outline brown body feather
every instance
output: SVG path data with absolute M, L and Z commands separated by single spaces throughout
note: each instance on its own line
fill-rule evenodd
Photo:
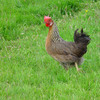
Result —
M 59 62 L 65 67 L 72 65 L 74 65 L 75 61 L 76 62 L 79 64 L 81 64 L 83 59 L 82 56 L 86 53 L 87 49 L 87 46 L 90 40 L 89 36 L 84 33 L 83 34 L 83 30 L 82 28 L 81 33 L 76 32 L 79 30 L 77 30 L 75 31 L 74 36 L 74 42 L 68 42 L 63 40 L 59 35 L 59 33 L 57 27 L 55 23 L 52 23 L 54 24 L 50 27 L 49 28 L 48 36 L 47 37 L 45 47 L 46 45 L 46 49 L 49 55 L 51 55 L 53 58 Z

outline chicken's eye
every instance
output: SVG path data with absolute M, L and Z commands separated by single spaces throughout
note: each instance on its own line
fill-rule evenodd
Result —
M 48 20 L 47 23 L 50 23 L 51 20 Z
M 47 21 L 50 22 L 52 20 L 50 19 Z

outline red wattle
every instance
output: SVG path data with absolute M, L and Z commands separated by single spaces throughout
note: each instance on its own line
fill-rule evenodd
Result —
M 50 27 L 50 25 L 46 23 L 46 27 Z

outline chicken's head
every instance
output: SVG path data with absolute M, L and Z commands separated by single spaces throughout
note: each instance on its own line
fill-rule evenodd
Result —
M 47 16 L 44 16 L 44 21 L 47 27 L 51 27 L 53 24 L 53 19 L 52 21 L 51 17 Z

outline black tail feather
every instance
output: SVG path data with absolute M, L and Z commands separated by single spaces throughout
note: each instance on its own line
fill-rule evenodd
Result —
M 77 53 L 78 57 L 82 57 L 87 51 L 87 46 L 90 42 L 91 39 L 90 39 L 89 35 L 85 35 L 87 34 L 83 32 L 83 30 L 82 28 L 80 33 L 78 33 L 78 29 L 77 29 L 74 34 L 74 40 L 77 45 L 78 49 Z
M 78 28 L 75 32 L 74 35 L 74 39 L 75 43 L 81 43 L 85 45 L 88 45 L 91 39 L 90 39 L 89 35 L 85 35 L 87 34 L 83 32 L 83 28 L 82 28 L 80 33 L 78 33 Z

